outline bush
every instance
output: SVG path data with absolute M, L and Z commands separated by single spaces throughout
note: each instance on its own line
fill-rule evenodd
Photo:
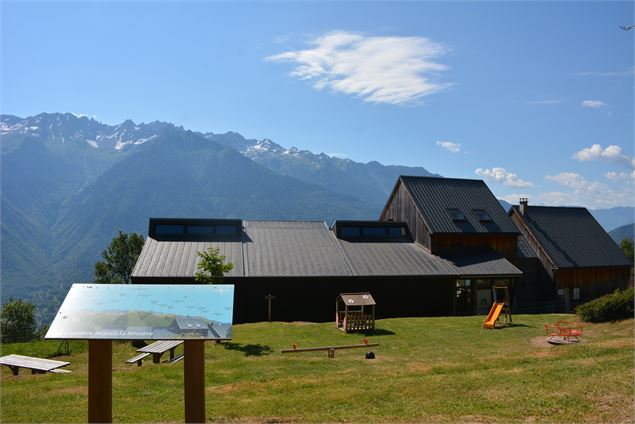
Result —
M 585 322 L 600 322 L 615 321 L 629 318 L 633 318 L 634 312 L 634 297 L 635 293 L 633 287 L 623 291 L 619 289 L 612 293 L 581 305 L 576 308 L 576 312 Z
M 22 342 L 30 341 L 36 338 L 36 328 L 35 307 L 32 303 L 17 299 L 9 298 L 2 306 L 0 325 L 1 327 L 1 343 Z

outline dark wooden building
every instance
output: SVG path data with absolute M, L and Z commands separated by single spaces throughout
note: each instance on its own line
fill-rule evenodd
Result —
M 400 176 L 380 216 L 380 221 L 405 221 L 413 234 L 414 240 L 432 254 L 445 258 L 462 267 L 462 278 L 456 280 L 454 314 L 487 313 L 491 304 L 491 286 L 496 285 L 507 285 L 514 291 L 513 279 L 501 272 L 493 272 L 489 275 L 470 271 L 487 262 L 491 265 L 497 262 L 503 264 L 515 261 L 517 256 L 517 241 L 519 232 L 486 184 L 481 180 L 428 177 L 416 177 Z
M 332 302 L 339 293 L 372 292 L 375 299 L 381 306 L 376 318 L 407 316 L 434 316 L 473 312 L 456 311 L 455 292 L 457 278 L 478 277 L 517 278 L 521 273 L 514 265 L 495 253 L 472 252 L 448 258 L 434 255 L 413 240 L 407 225 L 402 222 L 358 221 L 336 221 L 330 229 L 322 221 L 258 221 L 191 219 L 150 219 L 149 234 L 132 274 L 133 283 L 193 283 L 199 259 L 197 253 L 216 246 L 234 267 L 225 277 L 225 282 L 235 285 L 234 323 L 267 320 L 267 295 L 273 295 L 272 312 L 274 320 L 332 321 L 333 317 Z
M 633 264 L 585 207 L 561 207 L 529 206 L 526 199 L 521 199 L 520 204 L 511 208 L 509 215 L 521 233 L 525 251 L 525 262 L 520 267 L 526 273 L 521 282 L 541 288 L 550 287 L 552 292 L 542 293 L 543 298 L 553 299 L 557 303 L 562 303 L 562 310 L 569 311 L 576 305 L 611 292 L 618 288 L 625 288 L 628 284 Z M 527 275 L 534 271 L 535 275 Z

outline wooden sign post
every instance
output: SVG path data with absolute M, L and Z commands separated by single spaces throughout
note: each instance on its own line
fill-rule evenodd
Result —
M 89 340 L 88 389 L 88 423 L 112 423 L 112 340 Z
M 270 294 L 268 294 L 265 298 L 268 302 L 268 322 L 271 322 L 272 318 L 272 300 L 276 298 L 277 297 Z
M 186 340 L 184 343 L 184 387 L 185 423 L 205 423 L 205 384 L 204 361 L 204 340 Z

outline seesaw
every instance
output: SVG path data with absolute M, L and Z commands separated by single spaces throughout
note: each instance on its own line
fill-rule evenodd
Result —
M 281 353 L 295 353 L 317 351 L 328 351 L 328 358 L 335 358 L 335 350 L 346 349 L 358 348 L 365 347 L 375 347 L 380 345 L 377 343 L 368 343 L 368 339 L 364 339 L 362 344 L 347 345 L 331 346 L 311 347 L 307 348 L 298 348 L 296 343 L 292 343 L 293 349 L 285 349 L 281 350 Z

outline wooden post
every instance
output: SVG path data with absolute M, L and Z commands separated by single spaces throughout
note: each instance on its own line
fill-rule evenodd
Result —
M 204 340 L 185 340 L 184 345 L 184 387 L 185 423 L 205 423 L 205 384 L 204 361 Z
M 112 340 L 89 340 L 88 389 L 88 423 L 108 423 L 112 422 Z
M 271 322 L 272 318 L 272 300 L 276 298 L 277 297 L 270 294 L 268 294 L 265 298 L 268 302 L 268 322 Z

